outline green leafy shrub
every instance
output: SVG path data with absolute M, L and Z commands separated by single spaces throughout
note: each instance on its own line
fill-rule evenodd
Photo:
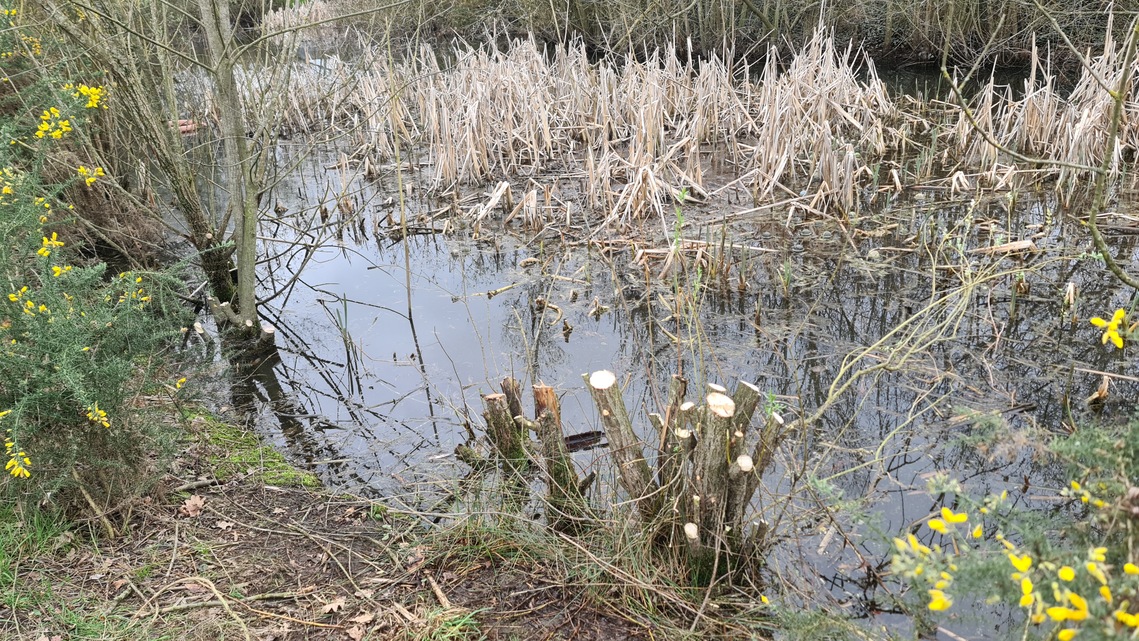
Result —
M 77 157 L 71 135 L 87 123 L 85 111 L 104 107 L 104 89 L 41 79 L 22 94 L 25 98 L 53 100 L 54 104 L 29 105 L 0 128 L 9 144 L 0 149 L 0 359 L 0 430 L 4 437 L 4 474 L 0 486 L 5 495 L 71 507 L 77 497 L 66 490 L 87 488 L 86 503 L 93 508 L 91 496 L 99 496 L 100 511 L 138 490 L 167 431 L 145 416 L 145 410 L 163 390 L 175 393 L 182 381 L 163 381 L 170 354 L 164 352 L 185 323 L 184 312 L 171 294 L 169 277 L 158 273 L 113 272 L 78 251 L 75 210 L 61 199 L 66 190 L 87 190 L 108 177 L 102 168 L 71 164 L 69 180 L 61 184 L 44 180 L 45 168 Z

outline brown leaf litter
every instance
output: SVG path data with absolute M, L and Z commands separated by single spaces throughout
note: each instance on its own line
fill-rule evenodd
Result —
M 550 569 L 516 566 L 492 557 L 461 576 L 433 563 L 443 556 L 421 542 L 425 527 L 419 518 L 373 509 L 370 501 L 304 489 L 273 487 L 247 478 L 137 508 L 125 536 L 95 544 L 67 542 L 56 551 L 20 561 L 16 592 L 49 584 L 48 604 L 89 621 L 107 621 L 105 639 L 143 638 L 296 640 L 305 639 L 429 639 L 442 630 L 455 639 L 558 639 L 605 640 L 649 638 L 644 627 L 598 609 L 581 587 L 570 587 Z M 46 616 L 44 604 L 30 600 L 0 603 L 0 636 L 7 638 L 73 638 L 75 617 Z

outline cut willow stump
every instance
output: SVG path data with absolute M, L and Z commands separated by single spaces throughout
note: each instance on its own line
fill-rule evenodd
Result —
M 529 424 L 538 437 L 548 479 L 550 512 L 549 521 L 553 528 L 560 531 L 577 531 L 588 513 L 587 505 L 580 488 L 581 484 L 567 448 L 561 421 L 559 403 L 554 388 L 536 383 L 532 388 L 535 402 L 535 421 Z
M 730 463 L 730 442 L 736 409 L 735 403 L 728 395 L 714 390 L 706 396 L 701 429 L 694 454 L 693 469 L 695 491 L 693 520 L 700 526 L 701 537 L 707 543 L 711 537 L 720 536 L 725 521 L 724 508 L 727 496 L 728 470 Z
M 528 420 L 523 414 L 520 383 L 511 376 L 502 381 L 502 393 L 483 394 L 487 438 L 506 478 L 506 486 L 516 507 L 521 507 L 517 499 L 526 494 L 529 483 L 524 474 L 532 461 L 540 463 L 545 472 L 549 495 L 547 500 L 549 525 L 560 531 L 577 532 L 586 523 L 590 513 L 583 495 L 583 487 L 589 485 L 579 480 L 563 431 L 558 400 L 553 388 L 543 385 L 534 385 L 535 421 Z M 488 463 L 468 447 L 461 446 L 455 452 L 475 469 Z M 539 448 L 534 448 L 526 430 L 533 430 L 539 438 Z
M 724 511 L 725 519 L 724 525 L 731 538 L 736 539 L 741 535 L 745 512 L 757 486 L 752 483 L 753 479 L 758 482 L 754 458 L 744 453 L 748 428 L 761 398 L 761 393 L 758 387 L 740 380 L 733 395 L 735 408 L 728 445 L 728 480 Z
M 648 416 L 659 434 L 659 453 L 657 461 L 658 480 L 662 488 L 671 486 L 677 482 L 683 460 L 687 458 L 694 441 L 689 431 L 684 429 L 681 420 L 680 411 L 687 388 L 687 381 L 681 375 L 673 375 L 669 385 L 668 402 L 664 416 L 655 413 Z
M 507 395 L 500 393 L 492 393 L 483 396 L 485 408 L 484 415 L 487 427 L 487 434 L 492 446 L 500 461 L 504 474 L 515 474 L 525 469 L 527 461 L 522 435 L 522 430 L 516 423 L 510 411 Z
M 617 464 L 620 483 L 636 506 L 643 522 L 650 523 L 657 517 L 660 503 L 652 473 L 643 453 L 640 440 L 633 430 L 615 375 L 606 369 L 584 377 L 600 414 L 602 425 L 609 441 L 611 453 Z
M 511 417 L 515 418 L 523 415 L 523 409 L 521 397 L 521 385 L 517 379 L 508 376 L 504 378 L 501 384 L 502 393 L 506 396 L 508 410 Z
M 754 473 L 746 477 L 746 486 L 743 492 L 750 502 L 759 484 L 761 475 L 771 463 L 775 452 L 785 439 L 801 429 L 804 425 L 800 419 L 786 423 L 778 413 L 772 411 L 768 416 L 759 438 L 755 446 L 753 458 L 755 469 Z M 760 548 L 764 543 L 769 533 L 768 523 L 759 521 L 740 545 L 741 551 L 745 553 Z
M 681 375 L 672 377 L 665 412 L 648 415 L 656 433 L 657 454 L 656 479 L 646 461 L 643 446 L 632 427 L 613 373 L 599 370 L 586 378 L 617 464 L 620 484 L 636 506 L 641 522 L 663 536 L 655 537 L 659 544 L 682 545 L 693 568 L 702 576 L 718 567 L 725 572 L 757 540 L 743 526 L 761 474 L 782 438 L 768 428 L 759 435 L 754 455 L 748 453 L 749 425 L 763 398 L 759 387 L 742 381 L 730 395 L 724 386 L 710 384 L 702 405 L 684 401 L 687 383 Z

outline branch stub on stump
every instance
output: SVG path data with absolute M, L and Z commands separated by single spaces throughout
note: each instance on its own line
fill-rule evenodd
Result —
M 599 390 L 606 390 L 613 386 L 616 382 L 616 378 L 615 374 L 607 370 L 601 370 L 593 373 L 589 378 L 589 385 Z
M 751 456 L 747 455 L 741 455 L 736 459 L 736 464 L 741 472 L 748 473 L 754 470 L 754 463 Z
M 719 392 L 712 392 L 706 397 L 706 401 L 708 409 L 720 418 L 729 418 L 733 416 L 735 412 L 735 403 L 730 397 L 723 393 Z
M 696 523 L 688 522 L 683 525 L 684 533 L 687 539 L 694 542 L 699 540 L 699 529 Z

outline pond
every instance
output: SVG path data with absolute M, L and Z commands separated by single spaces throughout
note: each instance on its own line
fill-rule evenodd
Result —
M 822 593 L 854 614 L 898 625 L 883 594 L 888 540 L 953 499 L 927 493 L 926 482 L 947 474 L 978 495 L 1009 490 L 1015 501 L 1058 510 L 1046 500 L 1067 482 L 1059 471 L 1037 461 L 1033 445 L 1043 433 L 1073 429 L 1073 422 L 1127 419 L 1139 384 L 1119 353 L 1086 320 L 1128 303 L 1093 255 L 1085 230 L 1046 192 L 960 192 L 946 179 L 916 189 L 863 191 L 857 216 L 820 215 L 806 197 L 759 209 L 730 189 L 709 202 L 678 205 L 672 221 L 648 220 L 625 234 L 591 238 L 580 217 L 573 176 L 536 175 L 546 227 L 502 223 L 501 211 L 471 222 L 493 187 L 437 196 L 420 189 L 418 165 L 383 166 L 372 179 L 341 153 L 326 149 L 309 157 L 274 190 L 276 214 L 262 223 L 266 252 L 262 291 L 273 296 L 262 312 L 279 330 L 280 359 L 258 381 L 260 430 L 333 487 L 425 509 L 440 505 L 469 470 L 453 456 L 456 447 L 482 435 L 481 394 L 495 392 L 504 376 L 553 386 L 560 395 L 567 435 L 601 429 L 581 375 L 605 368 L 616 372 L 634 420 L 651 440 L 646 414 L 662 409 L 670 375 L 682 370 L 693 389 L 748 380 L 769 395 L 767 404 L 789 417 L 807 415 L 835 398 L 812 429 L 785 442 L 766 477 L 754 510 L 781 542 L 768 569 L 807 599 Z M 579 470 L 600 472 L 592 501 L 605 506 L 616 501 L 607 451 L 603 446 L 574 454 Z M 1121 263 L 1135 260 L 1135 237 L 1122 227 L 1108 230 Z M 851 379 L 851 368 L 893 362 L 874 376 Z M 401 240 L 399 185 L 404 186 L 408 236 Z M 1107 376 L 1111 380 L 1106 400 L 1087 403 Z M 994 624 L 977 616 L 978 634 Z M 835 380 L 851 385 L 833 395 Z

